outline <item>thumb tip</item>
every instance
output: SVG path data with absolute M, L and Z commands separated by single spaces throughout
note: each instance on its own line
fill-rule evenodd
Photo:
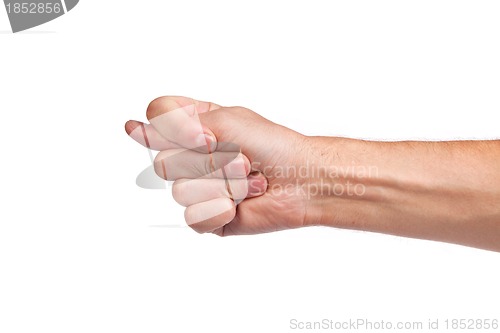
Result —
M 134 131 L 139 125 L 140 127 L 140 122 L 134 120 L 130 120 L 125 123 L 125 130 L 128 136 L 129 135 Z
M 267 190 L 268 186 L 268 181 L 266 177 L 259 171 L 258 171 L 251 173 L 248 177 L 248 193 L 247 197 L 254 197 L 263 195 Z

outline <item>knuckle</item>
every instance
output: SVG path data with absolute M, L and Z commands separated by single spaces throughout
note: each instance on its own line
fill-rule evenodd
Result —
M 159 115 L 159 111 L 163 109 L 163 105 L 165 104 L 165 99 L 168 97 L 162 96 L 164 97 L 159 97 L 150 102 L 147 109 L 146 113 L 147 119 L 151 119 Z
M 147 119 L 150 120 L 167 112 L 175 108 L 179 107 L 179 103 L 177 101 L 176 97 L 170 96 L 163 96 L 155 99 L 149 103 L 146 113 Z
M 245 114 L 249 112 L 250 110 L 244 107 L 238 106 L 234 107 L 232 107 L 230 111 L 235 115 L 236 115 L 240 116 Z

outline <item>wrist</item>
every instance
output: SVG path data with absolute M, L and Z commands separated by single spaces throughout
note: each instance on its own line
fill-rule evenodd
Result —
M 381 188 L 383 182 L 380 173 L 380 163 L 377 158 L 380 154 L 381 143 L 350 139 L 326 137 L 308 137 L 308 146 L 312 148 L 308 151 L 306 164 L 308 172 L 306 198 L 305 196 L 307 211 L 306 224 L 356 229 L 364 229 L 376 210 L 380 211 L 382 208 L 377 203 L 383 199 L 384 194 Z

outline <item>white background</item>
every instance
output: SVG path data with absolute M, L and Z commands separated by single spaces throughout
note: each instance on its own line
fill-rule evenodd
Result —
M 297 230 L 259 236 L 221 239 L 212 235 L 199 235 L 187 228 L 167 228 L 154 226 L 182 224 L 183 209 L 177 206 L 167 191 L 144 190 L 135 186 L 135 177 L 149 162 L 148 152 L 127 138 L 122 125 L 130 118 L 144 120 L 147 103 L 160 95 L 183 95 L 226 105 L 244 105 L 268 118 L 307 134 L 345 136 L 376 139 L 416 139 L 491 138 L 499 136 L 497 116 L 500 109 L 500 3 L 495 1 L 151 1 L 83 1 L 65 16 L 24 33 L 12 35 L 5 11 L 0 7 L 0 145 L 2 154 L 0 168 L 0 332 L 290 332 L 288 320 L 346 320 L 353 318 L 393 321 L 457 318 L 499 318 L 500 254 L 452 245 L 358 232 L 321 228 Z

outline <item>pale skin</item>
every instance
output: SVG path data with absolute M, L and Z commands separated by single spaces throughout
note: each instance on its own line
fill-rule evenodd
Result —
M 216 104 L 183 97 L 160 97 L 148 106 L 147 115 L 151 125 L 129 120 L 125 127 L 128 134 L 138 142 L 160 152 L 155 159 L 155 170 L 160 177 L 175 181 L 173 189 L 174 200 L 186 207 L 185 218 L 188 225 L 199 233 L 213 233 L 221 236 L 255 234 L 308 226 L 325 226 L 360 230 L 453 243 L 500 252 L 500 140 L 431 142 L 418 141 L 388 142 L 366 141 L 334 137 L 309 137 L 271 122 L 252 111 L 241 107 L 222 107 Z M 183 148 L 190 149 L 181 154 Z

